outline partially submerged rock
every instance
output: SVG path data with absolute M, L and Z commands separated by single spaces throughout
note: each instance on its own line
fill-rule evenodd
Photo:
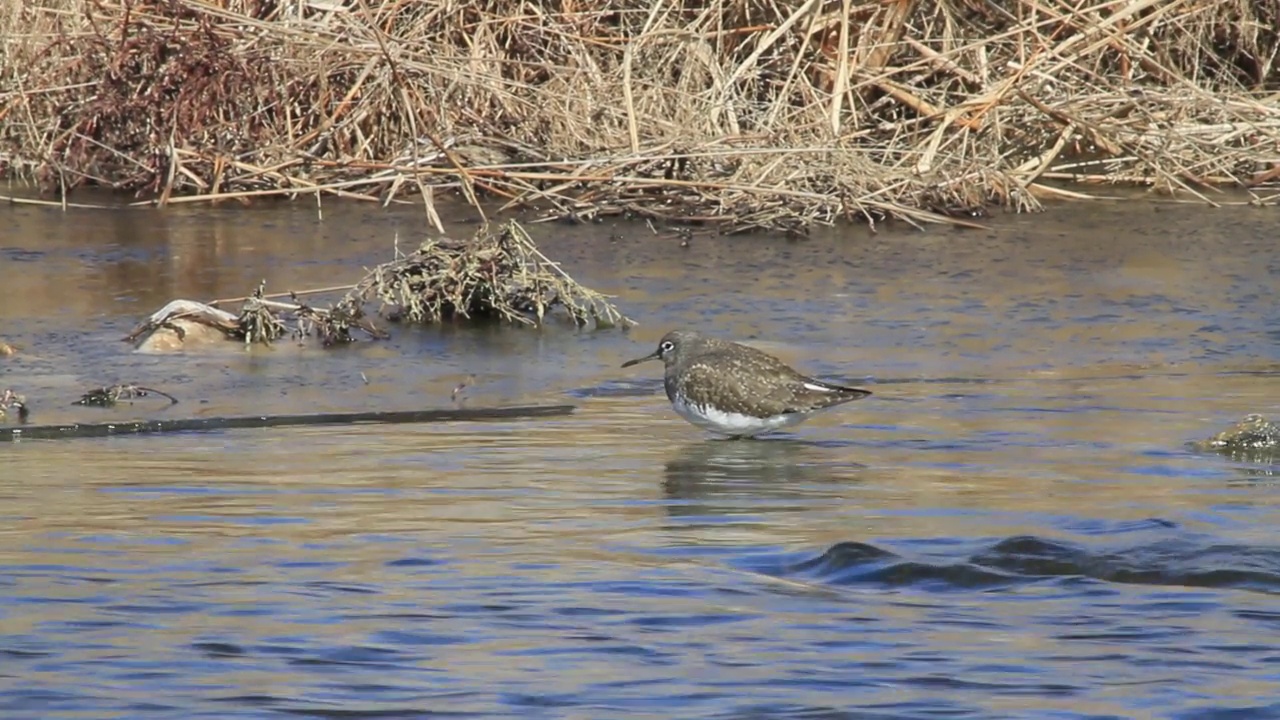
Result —
M 359 329 L 378 339 L 386 335 L 365 318 L 362 309 L 345 300 L 330 308 L 318 309 L 295 301 L 290 303 L 272 301 L 263 297 L 263 286 L 259 287 L 255 292 L 245 299 L 239 316 L 208 304 L 187 300 L 175 300 L 154 313 L 132 330 L 125 340 L 133 342 L 137 351 L 161 353 L 195 349 L 232 342 L 247 344 L 270 344 L 287 334 L 298 340 L 314 336 L 325 346 L 353 341 L 351 330 Z
M 1280 460 L 1280 425 L 1259 414 L 1250 414 L 1232 426 L 1208 439 L 1191 443 L 1194 448 L 1201 451 L 1212 451 L 1235 458 L 1256 461 L 1273 461 Z
M 136 350 L 147 353 L 166 353 L 207 347 L 233 341 L 238 327 L 237 316 L 231 313 L 197 301 L 179 299 L 172 301 L 152 314 L 133 329 L 124 340 L 134 343 Z

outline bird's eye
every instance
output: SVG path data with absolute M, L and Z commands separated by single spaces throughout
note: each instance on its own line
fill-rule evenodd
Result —
M 660 352 L 665 353 L 672 351 L 674 348 L 674 343 L 670 341 L 663 341 L 660 346 Z

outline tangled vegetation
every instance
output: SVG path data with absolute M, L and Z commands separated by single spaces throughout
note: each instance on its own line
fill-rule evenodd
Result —
M 469 240 L 431 239 L 406 256 L 397 250 L 395 258 L 372 269 L 344 298 L 344 304 L 359 307 L 373 299 L 379 300 L 388 317 L 418 323 L 433 323 L 455 317 L 474 319 L 493 318 L 515 323 L 534 325 L 541 323 L 549 312 L 561 308 L 575 324 L 602 329 L 631 323 L 602 295 L 577 283 L 554 262 L 544 256 L 518 222 L 512 221 L 496 228 L 482 230 Z
M 135 326 L 123 340 L 136 343 L 160 329 L 172 331 L 181 342 L 187 332 L 185 322 L 212 328 L 228 339 L 267 346 L 288 334 L 294 341 L 316 336 L 325 347 L 353 342 L 353 329 L 379 340 L 389 336 L 370 319 L 365 306 L 377 301 L 377 315 L 393 322 L 432 324 L 452 319 L 492 319 L 519 325 L 540 325 L 557 311 L 576 326 L 603 329 L 634 325 L 603 295 L 580 284 L 540 251 L 520 224 L 513 220 L 498 226 L 481 227 L 471 239 L 459 240 L 444 238 L 426 240 L 417 250 L 403 255 L 397 246 L 394 258 L 371 269 L 353 285 L 266 295 L 265 281 L 246 297 L 214 301 L 210 304 L 186 300 L 174 300 Z M 320 307 L 303 302 L 301 296 L 346 293 L 329 307 Z M 217 306 L 241 303 L 238 315 Z
M 552 217 L 586 220 L 614 214 L 710 225 L 729 232 L 760 228 L 797 230 L 843 218 L 958 222 L 990 205 L 1034 210 L 1044 197 L 1084 197 L 1061 181 L 1139 184 L 1213 201 L 1217 187 L 1250 188 L 1252 202 L 1271 202 L 1280 168 L 1280 3 L 1239 0 L 682 0 L 383 2 L 363 0 L 28 0 L 0 10 L 0 166 L 59 195 L 88 183 L 128 191 L 148 203 L 239 200 L 268 195 L 330 194 L 381 202 L 420 202 L 439 230 L 433 204 L 438 192 L 457 192 L 477 206 L 487 198 Z
M 168 393 L 152 388 L 131 384 L 117 384 L 92 389 L 86 392 L 72 404 L 99 407 L 113 407 L 122 401 L 130 401 L 155 395 L 165 398 L 172 404 L 177 404 L 178 400 Z
M 11 388 L 7 388 L 0 393 L 0 420 L 6 420 L 11 414 L 15 416 L 19 422 L 26 422 L 29 417 L 29 407 L 24 396 L 14 392 Z
M 1209 450 L 1239 461 L 1264 464 L 1280 464 L 1280 425 L 1259 414 L 1250 414 L 1230 427 L 1207 439 L 1189 443 L 1193 450 L 1204 452 Z

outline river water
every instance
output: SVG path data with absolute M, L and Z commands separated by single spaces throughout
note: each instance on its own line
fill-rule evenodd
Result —
M 26 394 L 39 421 L 442 407 L 465 378 L 467 404 L 574 403 L 574 415 L 520 422 L 306 428 L 18 443 L 0 448 L 0 718 L 1147 718 L 1280 718 L 1280 490 L 1269 467 L 1192 453 L 1183 446 L 1254 412 L 1280 414 L 1279 214 L 1271 210 L 1131 202 L 1084 204 L 990 221 L 990 230 L 840 228 L 797 242 L 767 236 L 674 238 L 637 225 L 529 225 L 544 251 L 641 323 L 631 332 L 580 333 L 570 328 L 392 328 L 393 339 L 330 350 L 290 346 L 171 355 L 136 355 L 119 337 L 169 299 L 242 296 L 265 277 L 269 291 L 340 285 L 424 232 L 421 210 L 377 210 L 359 203 L 245 208 L 99 211 L 12 206 L 0 209 L 0 336 L 21 351 L 0 361 L 0 384 Z M 749 341 L 822 378 L 861 384 L 876 393 L 766 441 L 718 442 L 677 418 L 661 392 L 659 364 L 619 369 L 676 326 Z M 180 397 L 172 409 L 148 398 L 110 410 L 70 406 L 83 390 L 117 381 L 151 386 Z M 469 235 L 477 219 L 463 209 L 446 215 L 451 234 Z

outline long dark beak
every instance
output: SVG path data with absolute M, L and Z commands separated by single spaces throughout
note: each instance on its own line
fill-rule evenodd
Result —
M 625 368 L 647 361 L 657 359 L 659 358 L 659 352 L 656 351 L 646 356 L 627 361 L 622 364 L 621 367 Z

